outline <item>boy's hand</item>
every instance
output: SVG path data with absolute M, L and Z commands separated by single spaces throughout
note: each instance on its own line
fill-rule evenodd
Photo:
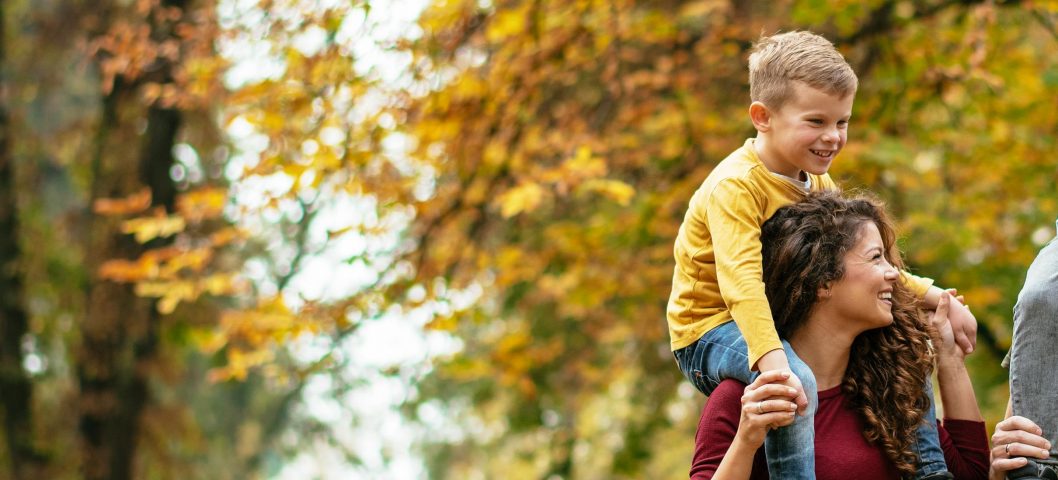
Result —
M 758 361 L 756 365 L 761 372 L 774 370 L 790 374 L 783 380 L 775 382 L 785 385 L 794 389 L 796 393 L 790 397 L 797 406 L 797 414 L 805 416 L 808 405 L 808 400 L 801 381 L 790 369 L 787 357 L 785 351 L 781 349 L 777 349 L 765 353 Z
M 797 405 L 797 414 L 805 416 L 808 405 L 808 400 L 801 381 L 791 370 L 787 370 L 789 373 L 789 378 L 783 383 L 795 390 L 795 395 L 792 401 Z
M 967 355 L 972 353 L 976 345 L 977 320 L 964 303 L 962 296 L 956 296 L 956 292 L 953 288 L 945 292 L 950 296 L 950 304 L 948 317 L 953 331 L 956 343 L 963 351 Z

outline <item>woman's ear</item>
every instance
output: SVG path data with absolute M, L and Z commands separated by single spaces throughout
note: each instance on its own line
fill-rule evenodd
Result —
M 771 112 L 764 104 L 759 101 L 753 101 L 749 108 L 749 115 L 755 129 L 759 132 L 766 132 L 770 131 Z
M 831 290 L 831 286 L 830 281 L 822 285 L 817 291 L 817 298 L 822 301 L 831 298 L 832 293 Z

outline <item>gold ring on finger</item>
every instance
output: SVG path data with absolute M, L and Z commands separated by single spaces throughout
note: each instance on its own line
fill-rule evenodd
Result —
M 1010 444 L 1005 444 L 1004 446 L 1004 450 L 1007 455 L 1009 456 L 1010 454 L 1009 448 Z
M 763 414 L 762 407 L 762 403 L 764 402 L 758 402 L 758 414 Z

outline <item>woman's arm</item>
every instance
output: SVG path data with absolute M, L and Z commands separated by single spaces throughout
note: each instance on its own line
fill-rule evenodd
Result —
M 780 383 L 788 378 L 789 372 L 769 371 L 763 373 L 750 385 L 740 392 L 734 388 L 738 383 L 732 380 L 725 380 L 713 393 L 703 411 L 696 438 L 695 452 L 690 477 L 696 479 L 722 478 L 735 480 L 748 479 L 753 469 L 754 457 L 762 445 L 769 428 L 788 425 L 793 422 L 796 403 L 774 397 L 790 398 L 794 394 L 793 389 Z
M 945 420 L 944 425 L 939 432 L 949 470 L 958 478 L 987 478 L 989 457 L 987 435 L 968 372 L 964 364 L 965 353 L 955 342 L 952 326 L 948 317 L 952 303 L 950 295 L 946 294 L 940 298 L 935 312 L 929 316 L 936 333 L 932 341 L 936 350 L 938 383 Z
M 988 476 L 990 459 L 988 438 L 984 422 L 952 419 L 948 417 L 942 425 L 938 422 L 938 431 L 948 470 L 958 479 L 972 480 L 976 479 L 985 480 Z
M 945 418 L 979 422 L 983 420 L 964 361 L 965 357 L 964 351 L 955 344 L 952 326 L 948 318 L 951 306 L 951 296 L 946 294 L 939 299 L 936 311 L 931 316 L 931 322 L 939 334 L 933 341 L 937 354 L 937 365 L 938 381 Z

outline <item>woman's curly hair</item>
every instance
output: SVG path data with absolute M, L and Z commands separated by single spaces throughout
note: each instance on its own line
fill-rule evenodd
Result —
M 888 262 L 903 271 L 893 226 L 880 202 L 864 197 L 846 197 L 837 192 L 812 193 L 803 201 L 780 208 L 762 227 L 763 280 L 777 330 L 785 338 L 804 325 L 817 299 L 817 292 L 844 276 L 844 255 L 858 243 L 862 226 L 872 221 L 880 231 Z M 928 323 L 920 313 L 915 298 L 904 282 L 895 282 L 893 296 L 893 325 L 864 332 L 854 340 L 842 388 L 854 409 L 861 413 L 867 425 L 864 436 L 872 444 L 881 448 L 905 476 L 913 476 L 918 458 L 912 449 L 918 427 L 923 421 L 932 401 L 926 393 L 925 384 L 932 370 L 933 360 Z

